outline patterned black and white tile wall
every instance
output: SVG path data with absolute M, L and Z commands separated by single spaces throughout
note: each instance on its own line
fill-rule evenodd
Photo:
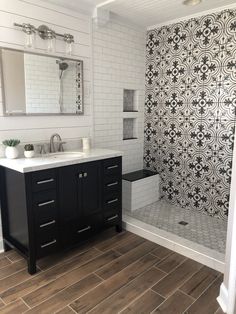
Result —
M 145 138 L 144 161 L 145 167 L 159 172 L 161 176 L 161 194 L 165 199 L 188 209 L 195 209 L 223 219 L 227 219 L 230 187 L 236 111 L 236 10 L 227 10 L 222 12 L 188 20 L 149 31 L 147 35 L 146 80 L 145 125 Z

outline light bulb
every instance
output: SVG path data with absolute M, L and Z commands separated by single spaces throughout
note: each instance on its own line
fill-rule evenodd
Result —
M 72 44 L 74 43 L 74 39 L 73 35 L 69 34 L 64 34 L 64 40 L 66 44 L 66 49 L 65 47 L 66 53 L 66 54 L 71 55 L 72 53 Z
M 29 24 L 23 24 L 22 27 L 22 29 L 25 34 L 25 48 L 34 48 L 35 40 L 35 29 L 33 25 Z
M 29 48 L 28 49 L 34 48 L 35 38 L 35 34 L 33 33 L 25 33 L 25 48 Z
M 54 52 L 55 50 L 55 38 L 48 38 L 47 41 L 47 51 L 50 52 Z
M 72 43 L 66 42 L 66 54 L 71 55 L 72 53 Z
M 55 50 L 55 40 L 56 36 L 55 32 L 50 29 L 48 29 L 46 30 L 47 46 L 47 51 L 50 52 L 54 52 Z

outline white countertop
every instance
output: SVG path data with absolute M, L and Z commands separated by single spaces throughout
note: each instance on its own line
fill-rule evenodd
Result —
M 0 165 L 22 173 L 30 172 L 59 167 L 88 162 L 92 161 L 121 156 L 122 156 L 124 152 L 112 150 L 106 149 L 92 149 L 88 152 L 76 151 L 82 155 L 80 156 L 70 156 L 66 157 L 62 155 L 50 154 L 44 155 L 31 158 L 20 158 L 14 159 L 0 158 Z M 76 153 L 74 150 L 71 154 Z M 64 153 L 70 153 L 69 151 Z

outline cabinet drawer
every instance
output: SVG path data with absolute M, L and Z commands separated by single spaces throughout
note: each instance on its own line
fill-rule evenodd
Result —
M 104 199 L 104 207 L 105 211 L 110 211 L 117 210 L 121 209 L 121 200 L 120 193 L 109 193 L 111 194 L 107 194 Z
M 48 169 L 50 170 L 45 170 L 32 173 L 32 190 L 35 192 L 56 188 L 56 170 L 54 169 Z
M 104 214 L 104 223 L 107 225 L 113 225 L 119 223 L 119 222 L 121 218 L 120 212 L 122 211 L 119 210 L 112 210 L 114 211 L 106 212 Z
M 46 223 L 38 225 L 37 232 L 37 237 L 38 241 L 40 244 L 50 242 L 51 240 L 52 239 L 57 238 L 57 224 L 56 220 L 51 220 Z
M 66 229 L 67 230 L 63 236 L 63 237 L 62 241 L 64 246 L 65 246 L 70 243 L 76 243 L 87 240 L 91 235 L 95 233 L 102 228 L 103 221 L 103 217 L 102 214 L 98 214 L 94 215 L 90 216 L 92 217 L 81 218 L 81 220 L 71 222 L 70 224 L 67 224 Z
M 122 172 L 121 165 L 121 157 L 115 157 L 117 158 L 113 158 L 105 160 L 103 163 L 104 170 L 104 174 L 105 176 L 110 175 L 121 175 L 121 170 Z
M 48 190 L 50 191 L 38 192 L 40 193 L 34 193 L 33 198 L 33 205 L 35 217 L 36 218 L 35 220 L 37 224 L 42 224 L 52 220 L 56 220 L 57 212 L 57 208 L 56 191 L 52 190 Z
M 59 246 L 58 239 L 52 235 L 52 236 L 45 241 L 40 241 L 37 246 L 37 255 L 38 257 L 42 257 L 55 252 L 58 250 Z
M 121 181 L 119 177 L 120 176 L 109 176 L 104 178 L 104 192 L 105 194 L 115 192 L 121 192 Z

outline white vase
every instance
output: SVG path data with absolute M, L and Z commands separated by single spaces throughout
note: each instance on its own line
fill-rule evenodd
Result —
M 30 150 L 32 151 L 24 151 L 24 155 L 26 158 L 30 158 L 34 157 L 35 153 L 34 150 Z
M 15 147 L 7 146 L 5 150 L 5 154 L 6 158 L 10 159 L 14 159 L 18 157 L 19 153 L 19 152 L 17 148 L 18 147 Z

